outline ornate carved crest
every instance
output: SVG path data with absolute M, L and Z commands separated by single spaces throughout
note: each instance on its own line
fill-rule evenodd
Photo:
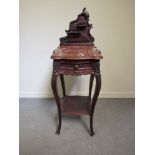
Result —
M 94 42 L 94 38 L 90 33 L 90 29 L 92 28 L 92 24 L 89 24 L 89 14 L 86 10 L 86 8 L 84 8 L 81 14 L 79 14 L 76 20 L 70 22 L 69 26 L 69 30 L 66 30 L 67 36 L 60 38 L 60 45 L 77 45 L 75 44 L 80 45 L 94 45 L 93 42 Z

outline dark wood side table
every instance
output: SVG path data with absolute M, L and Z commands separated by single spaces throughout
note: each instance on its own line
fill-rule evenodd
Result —
M 56 132 L 58 134 L 60 134 L 62 119 L 62 114 L 71 115 L 83 115 L 85 114 L 90 116 L 90 134 L 92 137 L 95 133 L 93 127 L 93 116 L 95 107 L 100 90 L 101 86 L 100 62 L 100 60 L 104 57 L 102 57 L 100 52 L 94 45 L 88 46 L 79 46 L 77 45 L 73 46 L 69 45 L 70 46 L 60 46 L 56 49 L 51 57 L 53 60 L 53 71 L 51 84 L 53 92 L 56 102 L 58 110 L 59 122 Z M 85 75 L 90 75 L 89 89 L 89 93 L 88 96 L 68 96 L 66 95 L 65 86 L 64 75 L 78 76 Z M 59 75 L 61 81 L 63 93 L 63 97 L 61 100 L 58 94 L 57 85 L 57 79 Z M 94 77 L 96 80 L 96 84 L 94 94 L 92 98 L 91 99 L 91 95 Z

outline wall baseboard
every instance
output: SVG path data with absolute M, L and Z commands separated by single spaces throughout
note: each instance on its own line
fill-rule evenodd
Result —
M 135 92 L 100 92 L 99 98 L 135 98 Z M 51 92 L 20 92 L 19 97 L 22 98 L 53 98 L 53 93 Z M 73 93 L 68 93 L 66 94 L 75 95 L 80 95 L 87 96 L 88 94 L 88 92 L 71 92 Z

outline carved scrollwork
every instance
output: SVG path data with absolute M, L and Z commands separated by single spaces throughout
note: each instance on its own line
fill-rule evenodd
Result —
M 86 8 L 84 8 L 81 14 L 78 15 L 77 19 L 70 22 L 69 26 L 69 30 L 66 30 L 67 36 L 63 37 L 60 38 L 60 45 L 65 45 L 74 43 L 74 44 L 76 43 L 80 43 L 81 45 L 81 43 L 93 45 L 94 39 L 94 38 L 90 33 L 90 29 L 92 28 L 92 24 L 89 24 L 89 14 L 86 10 Z

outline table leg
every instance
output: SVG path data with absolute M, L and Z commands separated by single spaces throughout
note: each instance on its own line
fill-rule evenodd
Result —
M 94 76 L 92 73 L 90 76 L 89 89 L 89 97 L 91 97 L 92 88 L 93 84 Z
M 93 129 L 93 116 L 94 112 L 97 99 L 100 91 L 101 85 L 101 77 L 100 73 L 95 73 L 96 83 L 94 95 L 92 101 L 90 113 L 90 134 L 92 137 L 95 133 Z
M 62 87 L 63 93 L 63 99 L 66 95 L 65 86 L 64 78 L 64 75 L 62 74 L 60 74 L 60 78 Z
M 58 75 L 57 74 L 53 74 L 52 77 L 52 82 L 51 83 L 53 92 L 56 102 L 58 110 L 59 122 L 56 132 L 56 134 L 60 135 L 58 134 L 60 134 L 61 126 L 62 119 L 61 118 L 61 105 L 60 100 L 57 89 L 57 79 Z

